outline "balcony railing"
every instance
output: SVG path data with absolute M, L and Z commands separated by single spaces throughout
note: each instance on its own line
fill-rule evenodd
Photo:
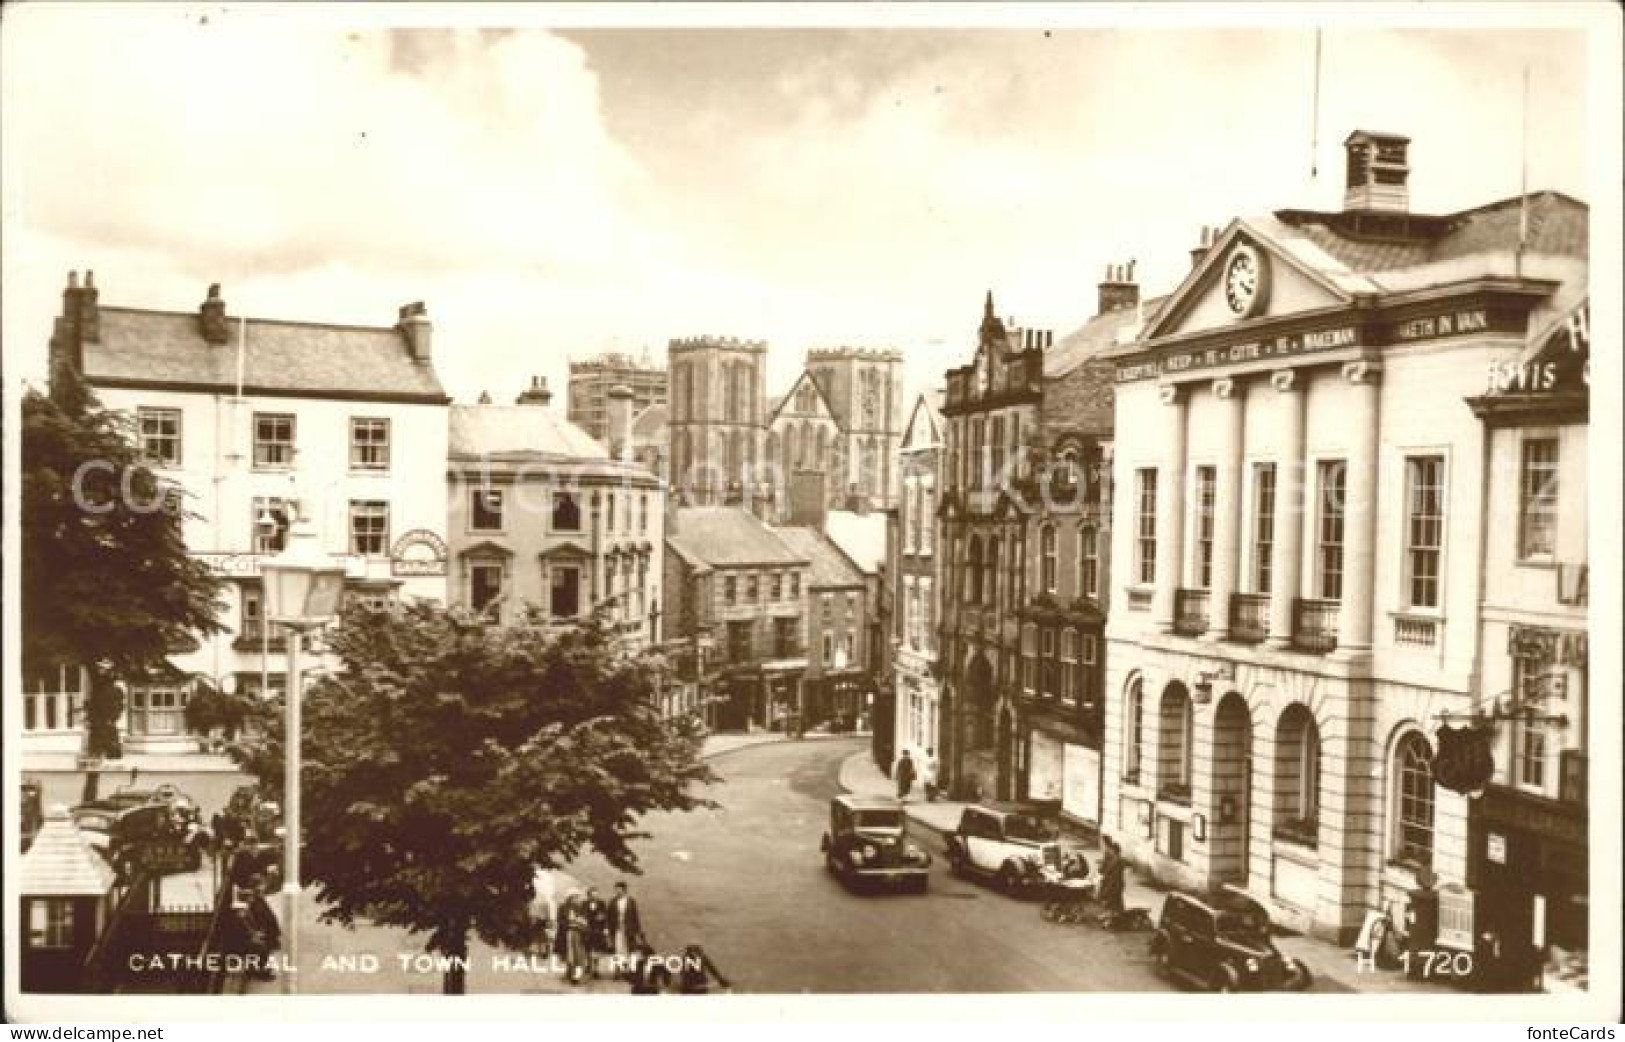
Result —
M 1207 631 L 1209 624 L 1209 610 L 1210 594 L 1208 590 L 1198 589 L 1178 589 L 1176 593 L 1174 628 L 1176 633 L 1189 636 L 1199 636 Z
M 1432 617 L 1412 615 L 1394 615 L 1394 643 L 1399 646 L 1408 647 L 1431 648 L 1436 646 L 1438 638 L 1439 620 Z
M 1292 644 L 1298 650 L 1324 654 L 1336 649 L 1341 605 L 1335 601 L 1312 599 L 1296 599 L 1294 605 Z
M 1229 635 L 1231 640 L 1240 643 L 1260 643 L 1266 638 L 1268 631 L 1269 607 L 1269 594 L 1236 593 L 1231 596 L 1229 608 Z

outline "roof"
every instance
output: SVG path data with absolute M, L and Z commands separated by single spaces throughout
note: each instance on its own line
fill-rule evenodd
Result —
M 770 528 L 743 508 L 732 506 L 682 507 L 676 511 L 676 532 L 668 528 L 667 543 L 691 562 L 715 566 L 774 564 L 809 564 L 809 558 L 795 551 Z
M 669 420 L 669 409 L 665 403 L 654 403 L 641 410 L 634 418 L 632 425 L 632 436 L 634 443 L 665 442 Z
M 111 869 L 74 825 L 66 808 L 58 804 L 47 812 L 43 825 L 19 863 L 19 894 L 23 896 L 105 896 L 109 891 L 114 878 Z
M 605 447 L 579 427 L 551 408 L 538 405 L 482 405 L 454 406 L 449 410 L 449 454 L 454 457 L 496 458 L 507 457 L 572 459 L 609 461 Z
M 806 558 L 810 564 L 807 582 L 809 588 L 860 587 L 864 584 L 864 576 L 847 556 L 834 544 L 815 528 L 800 526 L 774 528 L 775 534 L 796 553 Z
M 443 404 L 449 401 L 431 364 L 412 360 L 405 335 L 396 327 L 366 327 L 242 318 L 243 354 L 242 386 L 250 393 L 323 393 L 381 400 L 403 399 Z M 198 313 L 101 306 L 99 340 L 84 343 L 84 372 L 91 383 L 171 384 L 233 392 L 237 386 L 239 318 L 228 318 L 230 339 L 226 344 L 209 344 L 202 335 Z
M 896 810 L 901 809 L 901 804 L 894 799 L 882 796 L 860 795 L 845 793 L 832 798 L 832 802 L 840 803 L 853 809 L 875 809 Z
M 1116 348 L 1153 321 L 1169 297 L 1164 296 L 1142 301 L 1138 308 L 1123 308 L 1097 314 L 1078 329 L 1058 340 L 1045 351 L 1044 376 L 1049 379 L 1064 376 L 1092 358 L 1109 356 Z
M 886 551 L 886 515 L 876 512 L 860 514 L 851 511 L 829 510 L 825 516 L 824 534 L 866 575 L 876 574 L 884 563 Z

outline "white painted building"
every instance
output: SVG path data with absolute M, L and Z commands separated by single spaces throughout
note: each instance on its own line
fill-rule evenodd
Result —
M 1408 213 L 1406 139 L 1358 133 L 1348 138 L 1349 192 L 1342 212 L 1285 211 L 1232 221 L 1208 247 L 1138 340 L 1118 350 L 1105 766 L 1105 829 L 1120 836 L 1130 857 L 1167 882 L 1195 887 L 1235 882 L 1272 901 L 1287 924 L 1348 942 L 1378 903 L 1406 900 L 1420 884 L 1461 885 L 1467 876 L 1468 797 L 1437 783 L 1432 768 L 1441 724 L 1462 724 L 1479 700 L 1479 606 L 1487 487 L 1485 430 L 1468 405 L 1494 364 L 1517 359 L 1528 335 L 1585 291 L 1587 207 L 1555 192 L 1508 200 L 1445 216 Z
M 262 630 L 260 564 L 280 549 L 290 520 L 290 501 L 301 500 L 323 548 L 345 564 L 348 594 L 364 599 L 445 598 L 447 399 L 433 368 L 430 323 L 421 304 L 407 305 L 394 326 L 362 327 L 229 316 L 216 286 L 194 313 L 101 306 L 89 272 L 82 287 L 71 276 L 51 350 L 69 353 L 104 406 L 130 415 L 144 454 L 157 473 L 185 490 L 185 544 L 226 578 L 224 632 L 171 659 L 172 677 L 130 689 L 121 728 L 125 749 L 133 753 L 180 752 L 198 748 L 184 723 L 184 705 L 199 683 L 248 690 L 282 686 L 286 663 L 285 638 Z M 39 709 L 25 714 L 25 750 L 74 752 L 82 741 L 77 716 L 66 705 L 83 686 L 77 669 L 54 667 L 25 678 L 27 696 Z

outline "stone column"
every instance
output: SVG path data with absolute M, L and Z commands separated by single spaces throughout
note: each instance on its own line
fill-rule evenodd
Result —
M 1176 613 L 1176 591 L 1183 575 L 1184 555 L 1185 490 L 1187 403 L 1179 387 L 1167 384 L 1158 391 L 1165 410 L 1164 440 L 1166 449 L 1158 474 L 1156 513 L 1156 537 L 1157 541 L 1153 619 L 1161 632 L 1172 632 Z
M 1224 640 L 1229 632 L 1229 601 L 1238 584 L 1242 480 L 1243 405 L 1233 378 L 1214 380 L 1212 391 L 1220 406 L 1215 433 L 1218 444 L 1214 509 L 1214 548 L 1206 639 Z
M 1306 525 L 1313 523 L 1312 512 L 1307 509 L 1310 483 L 1305 472 L 1305 390 L 1302 379 L 1295 370 L 1280 370 L 1271 375 L 1271 384 L 1280 397 L 1279 454 L 1276 465 L 1275 527 L 1271 569 L 1271 587 L 1267 646 L 1277 648 L 1291 646 L 1294 601 L 1300 594 L 1303 539 Z
M 1378 436 L 1380 416 L 1380 366 L 1373 361 L 1361 360 L 1344 364 L 1342 374 L 1354 390 L 1348 421 L 1353 436 L 1347 464 L 1342 604 L 1339 618 L 1338 653 L 1345 658 L 1368 655 L 1372 646 L 1374 563 L 1378 485 Z

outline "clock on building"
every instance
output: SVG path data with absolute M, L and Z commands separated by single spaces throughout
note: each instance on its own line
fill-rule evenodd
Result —
M 1265 302 L 1268 286 L 1268 270 L 1263 255 L 1255 247 L 1239 241 L 1232 249 L 1223 269 L 1223 292 L 1229 308 L 1238 318 L 1246 318 L 1257 314 Z

